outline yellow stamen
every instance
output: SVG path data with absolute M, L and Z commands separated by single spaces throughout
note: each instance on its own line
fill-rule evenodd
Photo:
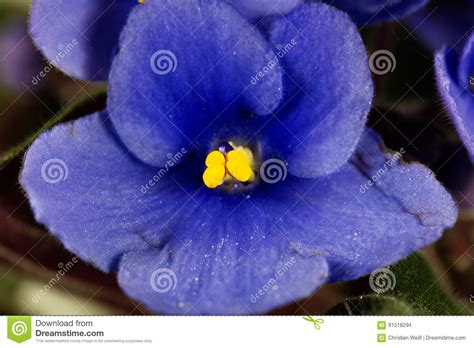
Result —
M 253 155 L 250 149 L 239 146 L 235 146 L 229 142 L 234 149 L 224 154 L 219 151 L 212 151 L 207 155 L 205 163 L 207 168 L 203 174 L 203 180 L 206 186 L 210 188 L 215 188 L 226 182 L 238 181 L 239 182 L 247 182 L 255 179 L 255 174 L 253 169 L 254 161 Z
M 218 166 L 224 166 L 226 161 L 225 157 L 221 152 L 217 151 L 213 151 L 206 156 L 206 161 L 205 163 L 207 167 Z
M 249 159 L 243 150 L 231 150 L 227 155 L 226 168 L 230 175 L 240 182 L 245 182 L 250 180 L 253 174 L 253 171 L 250 165 Z
M 225 170 L 224 166 L 215 166 L 211 167 L 208 167 L 203 174 L 203 180 L 206 186 L 210 188 L 215 188 L 220 185 L 223 184 L 225 175 Z

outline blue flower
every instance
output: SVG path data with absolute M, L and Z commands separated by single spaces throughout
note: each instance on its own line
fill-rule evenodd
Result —
M 392 21 L 410 14 L 418 10 L 427 4 L 430 0 L 356 0 L 325 0 L 323 1 L 349 13 L 355 22 L 361 25 L 373 24 L 385 21 Z
M 471 33 L 460 55 L 454 48 L 446 48 L 438 52 L 435 57 L 435 66 L 438 89 L 449 112 L 460 137 L 470 155 L 472 160 L 474 160 L 474 121 L 472 117 L 474 113 L 474 33 Z
M 356 27 L 344 13 L 321 3 L 301 5 L 285 17 L 277 16 L 269 25 L 266 37 L 226 3 L 214 1 L 174 1 L 157 1 L 135 8 L 127 22 L 110 72 L 108 110 L 57 127 L 39 137 L 27 152 L 20 180 L 36 216 L 71 251 L 106 272 L 117 272 L 120 286 L 131 296 L 156 312 L 188 314 L 239 314 L 264 312 L 307 296 L 327 282 L 354 279 L 393 262 L 434 241 L 455 221 L 457 211 L 451 197 L 423 165 L 402 163 L 399 154 L 386 154 L 378 136 L 364 128 L 371 103 L 373 89 L 365 49 Z
M 135 0 L 80 0 L 68 1 L 46 0 L 33 0 L 30 15 L 30 33 L 36 45 L 42 52 L 48 60 L 54 62 L 57 67 L 72 77 L 87 80 L 106 80 L 112 60 L 116 50 L 120 33 L 132 8 L 139 2 Z
M 54 62 L 57 67 L 72 77 L 85 80 L 107 80 L 113 57 L 117 49 L 120 34 L 132 9 L 140 3 L 144 4 L 157 0 L 80 0 L 68 1 L 46 0 L 33 0 L 30 15 L 30 32 L 35 43 L 49 61 Z M 252 18 L 276 14 L 286 14 L 302 2 L 302 0 L 220 0 L 232 3 L 245 17 Z
M 231 4 L 242 14 L 246 17 L 250 19 L 256 19 L 268 16 L 275 15 L 283 15 L 287 14 L 292 10 L 304 2 L 304 0 L 224 0 Z

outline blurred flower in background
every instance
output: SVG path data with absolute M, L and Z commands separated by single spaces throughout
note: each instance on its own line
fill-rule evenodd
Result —
M 0 74 L 1 78 L 0 83 L 4 84 L 0 88 L 6 89 L 10 89 L 15 92 L 21 92 L 26 86 L 35 87 L 32 83 L 32 78 L 40 69 L 42 65 L 42 59 L 40 55 L 33 46 L 25 25 L 23 17 L 22 21 L 16 20 L 12 23 L 5 23 L 0 28 Z
M 470 155 L 472 160 L 474 160 L 474 59 L 474 30 L 465 43 L 464 47 L 459 54 L 454 48 L 450 47 L 436 53 L 435 66 L 438 89 L 461 139 Z
M 374 24 L 386 21 L 395 21 L 408 15 L 418 10 L 427 4 L 430 0 L 355 0 L 323 0 L 327 3 L 333 5 L 349 14 L 356 23 L 363 26 Z
M 419 38 L 428 49 L 433 52 L 444 47 L 454 47 L 457 51 L 461 50 L 469 36 L 469 33 L 472 29 L 474 25 L 474 1 L 470 0 L 431 0 L 428 5 L 404 19 L 404 23 L 411 29 L 413 35 Z

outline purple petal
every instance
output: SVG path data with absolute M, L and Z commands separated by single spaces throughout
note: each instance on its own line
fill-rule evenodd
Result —
M 287 99 L 283 108 L 277 115 L 279 119 L 274 130 L 275 148 L 283 148 L 283 156 L 289 165 L 289 171 L 295 175 L 308 178 L 326 175 L 338 170 L 351 156 L 364 130 L 373 95 L 373 88 L 366 50 L 359 33 L 346 14 L 324 4 L 307 4 L 298 8 L 285 18 L 276 18 L 270 31 L 271 40 L 282 55 Z
M 303 0 L 226 0 L 230 3 L 242 14 L 247 18 L 252 19 L 269 16 L 270 15 L 285 15 L 298 6 L 303 3 Z
M 30 15 L 30 31 L 35 43 L 49 61 L 67 74 L 76 78 L 86 80 L 106 80 L 117 46 L 119 36 L 130 12 L 137 2 L 133 0 L 33 0 Z
M 169 153 L 174 153 L 182 147 L 198 146 L 199 137 L 214 124 L 220 124 L 229 118 L 230 114 L 245 112 L 256 114 L 267 114 L 279 105 L 282 94 L 281 68 L 277 65 L 270 67 L 264 78 L 254 82 L 252 77 L 268 66 L 267 55 L 272 52 L 268 43 L 257 29 L 249 23 L 230 6 L 221 1 L 201 2 L 193 0 L 188 2 L 164 1 L 151 2 L 133 12 L 122 35 L 121 49 L 114 61 L 110 77 L 108 108 L 114 126 L 127 147 L 139 158 L 152 165 L 163 166 Z

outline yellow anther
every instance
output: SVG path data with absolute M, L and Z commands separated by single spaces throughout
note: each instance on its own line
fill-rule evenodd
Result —
M 203 174 L 203 180 L 206 186 L 210 188 L 215 188 L 220 185 L 224 182 L 225 172 L 225 167 L 223 166 L 211 166 L 213 167 L 208 167 Z
M 218 151 L 212 151 L 207 155 L 205 163 L 207 168 L 203 174 L 203 180 L 206 186 L 210 188 L 215 188 L 227 182 L 231 183 L 236 181 L 241 182 L 247 182 L 255 179 L 255 174 L 253 170 L 253 165 L 254 161 L 252 152 L 248 148 L 230 145 L 235 149 L 225 153 Z
M 253 171 L 250 165 L 250 160 L 245 152 L 241 150 L 231 150 L 227 155 L 226 168 L 230 175 L 240 182 L 245 182 L 251 180 L 253 175 Z
M 221 166 L 224 167 L 226 161 L 225 157 L 221 152 L 217 151 L 213 151 L 207 155 L 205 164 L 206 164 L 207 167 L 217 166 Z

